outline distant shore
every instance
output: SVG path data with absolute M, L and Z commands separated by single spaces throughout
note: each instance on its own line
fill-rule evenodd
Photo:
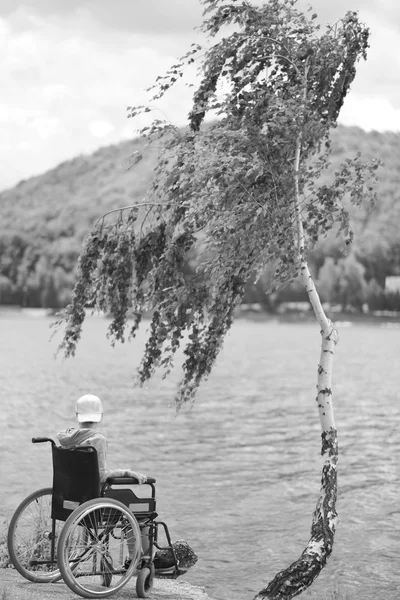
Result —
M 237 319 L 264 322 L 271 321 L 281 323 L 298 323 L 315 322 L 315 317 L 313 311 L 294 311 L 278 314 L 263 312 L 240 311 L 236 316 Z M 400 324 L 400 313 L 395 315 L 378 315 L 371 313 L 341 313 L 326 314 L 336 325 L 349 326 L 360 324 L 384 325 L 385 324 Z
M 239 320 L 248 320 L 254 322 L 298 323 L 315 322 L 315 317 L 310 305 L 310 310 L 298 310 L 294 309 L 284 310 L 279 310 L 275 313 L 264 311 L 260 305 L 243 305 L 236 311 L 235 318 Z M 328 308 L 326 312 L 328 317 L 339 326 L 350 326 L 360 324 L 367 324 L 381 326 L 387 326 L 400 324 L 400 312 L 391 311 L 355 312 L 344 312 L 338 311 L 330 312 Z M 18 306 L 0 305 L 0 318 L 14 315 L 37 318 L 54 317 L 58 310 L 43 308 L 27 308 Z M 149 319 L 151 315 L 144 315 L 144 319 Z M 95 316 L 102 317 L 102 315 L 93 315 Z M 88 310 L 89 315 L 92 313 Z

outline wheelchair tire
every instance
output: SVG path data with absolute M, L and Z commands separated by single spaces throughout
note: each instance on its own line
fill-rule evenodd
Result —
M 86 502 L 76 509 L 68 518 L 60 535 L 57 552 L 58 556 L 58 565 L 64 581 L 73 592 L 85 598 L 100 598 L 110 596 L 117 592 L 129 581 L 136 569 L 141 553 L 141 537 L 140 528 L 135 517 L 125 505 L 113 499 L 97 498 Z
M 139 598 L 147 598 L 152 590 L 154 579 L 154 565 L 149 566 L 144 566 L 138 573 L 136 583 L 136 593 Z
M 40 583 L 53 582 L 62 578 L 56 562 L 40 565 L 32 565 L 30 561 L 51 559 L 51 547 L 52 525 L 51 513 L 52 493 L 52 488 L 43 488 L 31 494 L 19 505 L 10 521 L 7 540 L 10 559 L 16 570 L 24 577 L 33 582 Z M 55 533 L 56 541 L 54 551 L 57 552 L 57 538 L 60 534 L 64 523 L 56 520 L 56 529 Z M 52 558 L 57 561 L 56 554 Z

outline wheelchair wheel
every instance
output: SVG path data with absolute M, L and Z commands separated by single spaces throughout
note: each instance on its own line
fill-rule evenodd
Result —
M 52 543 L 53 534 L 52 529 L 53 522 L 51 518 L 52 488 L 44 488 L 33 493 L 24 500 L 17 508 L 10 522 L 8 533 L 8 549 L 11 560 L 16 570 L 24 577 L 33 582 L 53 582 L 62 578 L 57 563 L 56 551 L 58 538 L 64 523 L 59 521 L 55 522 L 55 529 L 54 542 Z
M 58 546 L 58 563 L 60 571 L 65 582 L 72 591 L 86 598 L 99 598 L 109 596 L 121 589 L 129 580 L 136 569 L 141 553 L 141 535 L 139 526 L 134 516 L 125 505 L 113 499 L 99 498 L 84 503 L 69 516 L 60 535 Z
M 154 566 L 152 563 L 151 566 L 144 566 L 138 573 L 136 583 L 136 593 L 139 598 L 147 598 L 152 590 L 154 579 Z

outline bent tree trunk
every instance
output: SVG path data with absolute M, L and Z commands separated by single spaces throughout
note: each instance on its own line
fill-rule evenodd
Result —
M 320 494 L 313 517 L 310 540 L 299 558 L 286 569 L 278 573 L 268 585 L 256 595 L 255 600 L 289 600 L 302 592 L 311 585 L 314 580 L 320 573 L 332 551 L 335 530 L 337 522 L 336 504 L 337 488 L 337 469 L 338 453 L 337 432 L 335 427 L 332 400 L 331 380 L 334 349 L 338 339 L 337 331 L 325 314 L 322 307 L 310 273 L 307 264 L 303 261 L 300 275 L 305 285 L 318 322 L 321 328 L 322 339 L 320 361 L 318 368 L 317 402 L 322 432 L 322 444 L 321 453 L 323 457 L 323 462 Z
M 300 133 L 297 140 L 294 164 L 294 186 L 295 190 L 294 209 L 297 233 L 297 244 L 300 261 L 300 277 L 306 289 L 317 320 L 321 330 L 321 351 L 317 379 L 317 403 L 321 427 L 322 446 L 321 451 L 323 462 L 320 494 L 313 517 L 309 542 L 299 558 L 286 569 L 278 573 L 265 589 L 260 591 L 254 600 L 289 600 L 307 589 L 320 573 L 332 551 L 337 519 L 336 505 L 337 491 L 337 472 L 338 452 L 337 431 L 335 427 L 332 398 L 332 372 L 334 351 L 338 338 L 338 334 L 332 323 L 326 316 L 307 264 L 304 258 L 305 248 L 305 239 L 302 219 L 299 188 L 299 172 L 302 138 Z

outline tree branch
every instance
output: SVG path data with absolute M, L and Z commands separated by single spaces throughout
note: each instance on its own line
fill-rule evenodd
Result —
M 164 206 L 167 204 L 163 203 L 158 203 L 144 202 L 146 203 L 142 203 L 131 205 L 129 205 L 111 210 L 102 215 L 95 223 L 95 228 L 99 223 L 99 222 L 105 219 L 105 217 L 113 213 L 117 212 L 121 212 L 135 208 L 138 208 L 144 206 Z

